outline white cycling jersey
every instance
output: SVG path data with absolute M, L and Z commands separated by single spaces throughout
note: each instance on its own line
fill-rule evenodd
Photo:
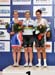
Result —
M 23 22 L 23 26 L 25 26 L 26 27 L 23 32 L 23 35 L 33 35 L 33 29 L 28 26 L 34 26 L 34 21 L 30 18 L 29 20 L 25 19 Z

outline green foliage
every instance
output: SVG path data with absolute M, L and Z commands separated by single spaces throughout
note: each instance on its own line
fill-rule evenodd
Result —
M 5 25 L 7 30 L 9 28 L 9 24 L 8 23 Z
M 16 33 L 22 30 L 22 26 L 19 24 L 14 24 L 13 27 L 14 32 Z
M 39 30 L 41 32 L 39 33 L 44 33 L 46 31 L 47 27 L 44 25 L 40 25 L 36 27 L 35 26 L 35 30 Z

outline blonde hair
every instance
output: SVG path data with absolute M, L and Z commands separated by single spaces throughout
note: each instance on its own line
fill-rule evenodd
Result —
M 28 10 L 24 13 L 26 14 L 27 13 L 31 14 L 30 11 L 31 10 Z
M 18 10 L 14 10 L 13 13 L 14 15 L 15 11 L 18 15 Z

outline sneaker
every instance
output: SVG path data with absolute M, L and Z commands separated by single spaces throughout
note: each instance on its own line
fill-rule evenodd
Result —
M 18 63 L 14 63 L 13 66 L 14 67 L 18 67 L 20 65 Z
M 14 62 L 13 67 L 17 67 L 17 63 L 15 63 Z
M 36 67 L 40 67 L 42 65 L 40 64 L 36 64 Z
M 16 66 L 19 67 L 19 65 L 20 64 L 16 63 Z
M 32 67 L 32 63 L 29 63 L 29 67 Z
M 24 67 L 28 67 L 28 63 L 26 63 L 25 62 Z
M 44 64 L 45 69 L 47 66 L 47 64 Z

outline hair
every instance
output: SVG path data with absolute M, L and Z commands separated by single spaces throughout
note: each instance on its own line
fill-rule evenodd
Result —
M 30 11 L 31 10 L 28 10 L 24 13 L 26 14 L 27 13 L 31 14 Z
M 16 12 L 18 13 L 18 10 L 14 10 L 13 13 L 13 15 L 15 11 Z
M 42 14 L 42 10 L 39 9 L 35 11 L 37 12 L 35 13 L 40 12 L 38 13 Z

